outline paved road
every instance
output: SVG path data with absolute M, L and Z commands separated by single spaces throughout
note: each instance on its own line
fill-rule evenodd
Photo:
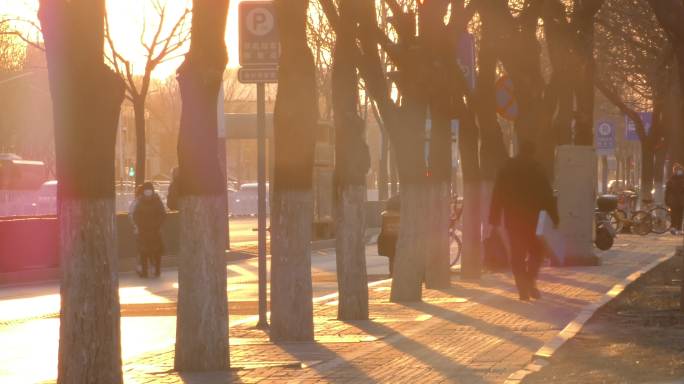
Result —
M 270 343 L 266 334 L 249 323 L 232 327 L 230 333 L 231 372 L 189 375 L 172 372 L 174 350 L 170 348 L 125 363 L 126 382 L 151 383 L 318 383 L 502 383 L 529 363 L 534 352 L 573 322 L 579 313 L 599 300 L 617 284 L 622 284 L 625 277 L 673 252 L 675 246 L 681 244 L 681 238 L 670 236 L 621 236 L 612 251 L 598 253 L 603 265 L 591 267 L 544 268 L 540 276 L 541 301 L 523 302 L 518 300 L 513 281 L 509 273 L 484 274 L 480 281 L 464 281 L 453 275 L 451 288 L 440 290 L 424 290 L 423 302 L 398 304 L 389 302 L 390 286 L 386 280 L 370 288 L 370 320 L 345 322 L 336 320 L 337 301 L 333 298 L 319 301 L 313 306 L 317 343 Z
M 230 239 L 232 245 L 239 245 L 248 242 L 254 242 L 256 245 L 257 237 L 257 233 L 254 229 L 258 226 L 256 217 L 234 217 L 229 219 Z
M 34 383 L 55 378 L 56 370 L 59 324 L 59 286 L 55 283 L 40 285 L 0 288 L 0 369 L 0 383 Z M 177 272 L 172 269 L 165 269 L 160 279 L 142 279 L 131 273 L 123 273 L 120 278 L 120 299 L 122 306 L 122 355 L 124 362 L 140 355 L 172 346 L 175 340 L 175 304 L 177 293 Z M 257 262 L 254 257 L 228 263 L 228 288 L 230 320 L 234 322 L 257 314 Z M 314 282 L 314 297 L 320 297 L 336 291 L 334 251 L 330 250 L 314 251 L 312 259 Z M 375 245 L 369 245 L 367 249 L 368 272 L 371 280 L 385 279 L 387 272 L 387 258 L 377 256 Z M 236 220 L 242 239 L 248 238 L 245 227 L 251 232 L 251 220 Z

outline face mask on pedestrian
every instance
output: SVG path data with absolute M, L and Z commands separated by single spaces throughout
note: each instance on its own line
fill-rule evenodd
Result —
M 684 175 L 684 170 L 680 169 L 679 169 L 674 173 L 679 176 L 680 176 Z
M 153 194 L 154 193 L 153 190 L 147 189 L 145 191 L 144 189 L 143 195 L 147 197 L 151 197 Z

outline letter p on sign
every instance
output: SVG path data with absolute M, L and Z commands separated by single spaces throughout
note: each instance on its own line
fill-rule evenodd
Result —
M 256 36 L 263 36 L 269 33 L 273 30 L 274 24 L 274 19 L 273 14 L 264 8 L 255 8 L 248 12 L 246 20 L 246 24 L 248 31 L 252 34 Z

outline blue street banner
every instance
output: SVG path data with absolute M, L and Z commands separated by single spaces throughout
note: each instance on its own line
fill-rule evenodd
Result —
M 474 39 L 473 35 L 466 32 L 460 33 L 457 49 L 457 61 L 463 72 L 465 79 L 471 90 L 475 88 L 475 81 L 476 77 L 475 70 L 475 62 Z
M 629 117 L 625 115 L 625 139 L 629 141 L 640 141 L 636 128 L 636 124 Z M 650 129 L 652 124 L 652 112 L 638 112 L 639 116 L 644 125 L 645 130 L 647 135 L 650 133 Z
M 596 122 L 595 133 L 595 143 L 597 155 L 604 156 L 612 155 L 614 153 L 616 146 L 616 129 L 615 124 L 610 121 L 604 120 Z

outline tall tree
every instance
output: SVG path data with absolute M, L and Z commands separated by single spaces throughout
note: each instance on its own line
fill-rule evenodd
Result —
M 141 185 L 146 179 L 146 128 L 145 107 L 152 80 L 152 74 L 159 65 L 177 57 L 181 54 L 190 36 L 187 27 L 188 18 L 192 12 L 186 8 L 177 19 L 172 20 L 171 28 L 166 33 L 168 12 L 167 7 L 168 3 L 163 3 L 159 0 L 148 0 L 156 13 L 155 20 L 147 19 L 143 20 L 143 25 L 158 23 L 150 38 L 145 27 L 142 30 L 140 41 L 145 53 L 145 64 L 143 73 L 139 76 L 134 74 L 131 60 L 124 57 L 117 49 L 110 31 L 108 19 L 106 19 L 106 35 L 109 51 L 107 58 L 110 64 L 124 81 L 126 88 L 126 99 L 132 103 L 134 114 L 136 142 L 136 155 L 135 178 L 136 185 Z
M 366 192 L 365 177 L 370 165 L 369 151 L 365 141 L 365 128 L 363 119 L 358 115 L 359 91 L 354 52 L 356 48 L 356 22 L 354 4 L 358 0 L 340 0 L 339 19 L 333 56 L 332 91 L 335 128 L 335 155 L 336 225 L 336 254 L 339 295 L 338 318 L 342 320 L 368 319 L 368 293 L 365 254 L 365 208 Z
M 272 233 L 271 244 L 271 327 L 270 338 L 274 341 L 313 341 L 313 319 L 310 241 L 311 237 L 313 208 L 312 187 L 314 136 L 318 115 L 314 59 L 308 46 L 306 33 L 308 0 L 276 0 L 275 5 L 281 44 L 281 55 L 279 63 L 279 84 L 274 113 L 274 137 L 275 141 L 274 176 L 272 191 L 271 222 Z
M 657 19 L 665 31 L 674 49 L 678 64 L 680 88 L 684 91 L 684 26 L 681 22 L 684 17 L 684 4 L 679 0 L 648 0 L 655 13 Z
M 649 0 L 649 3 L 652 7 L 658 21 L 664 30 L 671 45 L 672 45 L 677 64 L 672 77 L 678 78 L 679 91 L 673 94 L 684 95 L 684 26 L 681 22 L 684 18 L 684 4 L 678 0 Z M 670 135 L 675 138 L 679 138 L 679 142 L 671 146 L 671 148 L 679 149 L 684 148 L 684 142 L 681 127 L 678 127 L 679 134 Z M 676 122 L 681 122 L 684 115 L 684 108 L 680 104 L 674 108 L 679 109 L 676 117 L 671 119 Z M 672 153 L 673 157 L 681 159 L 681 153 Z
M 120 335 L 120 317 L 118 287 L 118 267 L 115 237 L 114 170 L 115 142 L 120 106 L 124 96 L 124 87 L 120 79 L 103 62 L 105 0 L 41 0 L 38 16 L 41 24 L 46 48 L 51 96 L 53 100 L 58 188 L 59 249 L 62 268 L 58 383 L 122 383 Z
M 225 43 L 225 31 L 229 0 L 193 0 L 193 11 L 190 49 L 178 71 L 178 79 L 182 102 L 181 122 L 178 147 L 180 194 L 180 240 L 178 276 L 179 283 L 175 363 L 175 368 L 180 371 L 202 371 L 226 369 L 229 365 L 228 342 L 228 325 L 226 281 L 227 277 L 225 256 L 227 223 L 226 179 L 219 162 L 217 134 L 217 101 L 227 60 L 227 51 Z
M 452 56 L 448 39 L 443 38 L 449 32 L 444 21 L 449 5 L 448 0 L 432 0 L 423 2 L 419 9 L 420 36 L 422 40 L 431 75 L 427 84 L 430 122 L 427 181 L 429 190 L 429 227 L 426 253 L 425 286 L 430 289 L 442 289 L 450 287 L 450 265 L 449 231 L 451 179 L 451 148 L 452 144 L 451 123 L 452 116 L 451 99 L 448 77 L 448 66 L 445 62 Z

